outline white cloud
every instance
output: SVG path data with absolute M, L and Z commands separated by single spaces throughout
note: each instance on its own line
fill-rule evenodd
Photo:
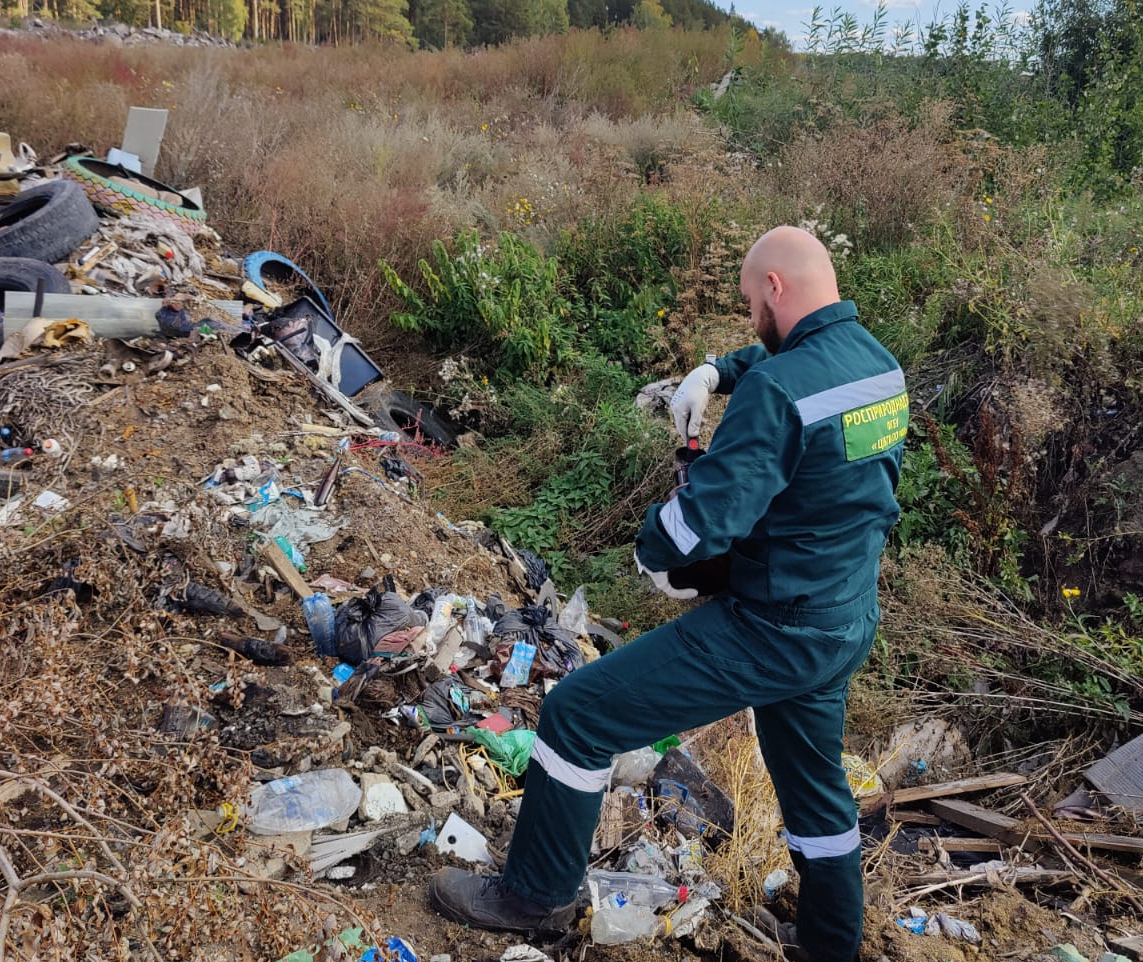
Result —
M 922 0 L 861 0 L 861 5 L 871 10 L 875 10 L 880 6 L 884 6 L 886 10 L 919 10 L 922 4 Z

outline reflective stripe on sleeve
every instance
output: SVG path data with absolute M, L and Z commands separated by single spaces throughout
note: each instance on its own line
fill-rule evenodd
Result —
M 700 539 L 686 523 L 681 508 L 677 499 L 671 499 L 660 509 L 659 520 L 664 530 L 678 549 L 684 555 L 689 554 L 698 543 Z
M 893 397 L 905 390 L 904 374 L 899 368 L 892 371 L 835 387 L 800 399 L 796 404 L 804 425 L 809 425 L 871 403 Z
M 838 835 L 817 837 L 808 837 L 796 836 L 787 832 L 787 843 L 790 850 L 802 853 L 807 859 L 834 857 L 848 854 L 860 845 L 860 833 L 856 824 L 852 829 Z
M 610 768 L 594 770 L 579 767 L 563 759 L 547 744 L 537 737 L 533 742 L 529 760 L 539 763 L 552 778 L 564 785 L 578 791 L 591 793 L 602 791 L 607 785 L 611 772 Z

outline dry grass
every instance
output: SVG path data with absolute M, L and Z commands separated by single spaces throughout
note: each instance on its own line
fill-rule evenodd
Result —
M 953 146 L 952 110 L 949 104 L 932 102 L 917 123 L 911 124 L 887 106 L 881 114 L 860 122 L 840 122 L 821 132 L 802 133 L 781 152 L 779 163 L 767 169 L 774 196 L 781 198 L 784 219 L 795 223 L 804 218 L 820 216 L 823 209 L 834 232 L 844 233 L 859 248 L 896 244 L 905 241 L 933 219 L 962 193 L 964 173 Z
M 788 851 L 778 832 L 783 822 L 772 783 L 762 761 L 757 739 L 748 713 L 742 712 L 700 730 L 690 741 L 689 749 L 709 777 L 725 791 L 734 803 L 735 825 L 732 838 L 704 858 L 704 869 L 718 881 L 723 892 L 722 903 L 729 911 L 737 913 L 768 900 L 763 889 L 763 881 L 773 869 L 791 867 Z

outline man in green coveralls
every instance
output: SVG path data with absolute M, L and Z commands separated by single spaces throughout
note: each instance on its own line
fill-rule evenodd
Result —
M 503 876 L 481 876 L 446 868 L 433 877 L 429 896 L 442 915 L 477 927 L 528 932 L 561 930 L 571 924 L 613 756 L 753 707 L 761 748 L 778 796 L 799 886 L 797 923 L 772 924 L 789 957 L 817 962 L 854 962 L 862 937 L 863 913 L 860 835 L 841 757 L 848 679 L 866 660 L 880 615 L 876 597 L 880 555 L 899 510 L 894 497 L 908 420 L 908 400 L 902 371 L 890 353 L 858 323 L 855 304 L 840 300 L 830 254 L 813 235 L 789 226 L 772 229 L 753 245 L 742 266 L 741 284 L 760 343 L 709 361 L 685 377 L 671 403 L 682 436 L 697 436 L 710 392 L 732 395 L 707 452 L 690 466 L 688 485 L 666 503 L 652 505 L 636 541 L 636 562 L 660 590 L 674 597 L 693 597 L 696 591 L 672 586 L 670 572 L 705 559 L 727 556 L 728 579 L 724 589 L 696 608 L 564 678 L 545 699 L 527 773 L 526 790 Z

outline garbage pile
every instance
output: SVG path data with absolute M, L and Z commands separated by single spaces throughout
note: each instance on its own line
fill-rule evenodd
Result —
M 209 954 L 236 937 L 256 958 L 418 959 L 414 944 L 449 944 L 420 892 L 403 902 L 400 883 L 455 859 L 493 872 L 506 855 L 544 697 L 570 673 L 624 642 L 624 625 L 592 618 L 582 587 L 563 599 L 545 563 L 477 522 L 453 521 L 426 505 L 426 472 L 456 437 L 441 416 L 389 387 L 380 366 L 343 330 L 328 299 L 302 268 L 272 250 L 232 255 L 211 228 L 201 199 L 145 175 L 129 150 L 115 162 L 78 150 L 40 164 L 33 149 L 0 136 L 0 544 L 6 552 L 10 588 L 1 600 L 0 677 L 9 679 L 0 711 L 0 798 L 7 805 L 1 864 L 12 907 L 3 909 L 6 929 L 31 951 L 47 938 L 146 946 L 175 958 Z M 740 719 L 616 757 L 582 892 L 580 930 L 600 945 L 685 937 L 688 950 L 738 958 L 775 948 L 744 910 L 751 901 L 790 908 L 791 887 L 779 813 L 755 741 Z M 887 924 L 893 936 L 977 945 L 988 934 L 947 898 L 947 883 L 1007 891 L 1050 877 L 1012 822 L 949 797 L 1018 785 L 1027 779 L 1011 772 L 961 778 L 973 766 L 953 725 L 937 720 L 899 730 L 868 765 L 861 757 L 846 757 L 864 833 L 905 891 Z M 63 850 L 75 853 L 49 889 L 79 906 L 56 914 L 24 896 Z M 948 825 L 998 826 L 986 841 L 952 855 L 935 840 Z M 502 959 L 548 957 L 533 945 L 506 947 Z M 1136 748 L 1115 762 L 1114 783 L 1139 757 Z M 353 887 L 353 925 L 345 929 L 345 886 Z M 981 863 L 975 853 L 989 840 L 997 858 Z

